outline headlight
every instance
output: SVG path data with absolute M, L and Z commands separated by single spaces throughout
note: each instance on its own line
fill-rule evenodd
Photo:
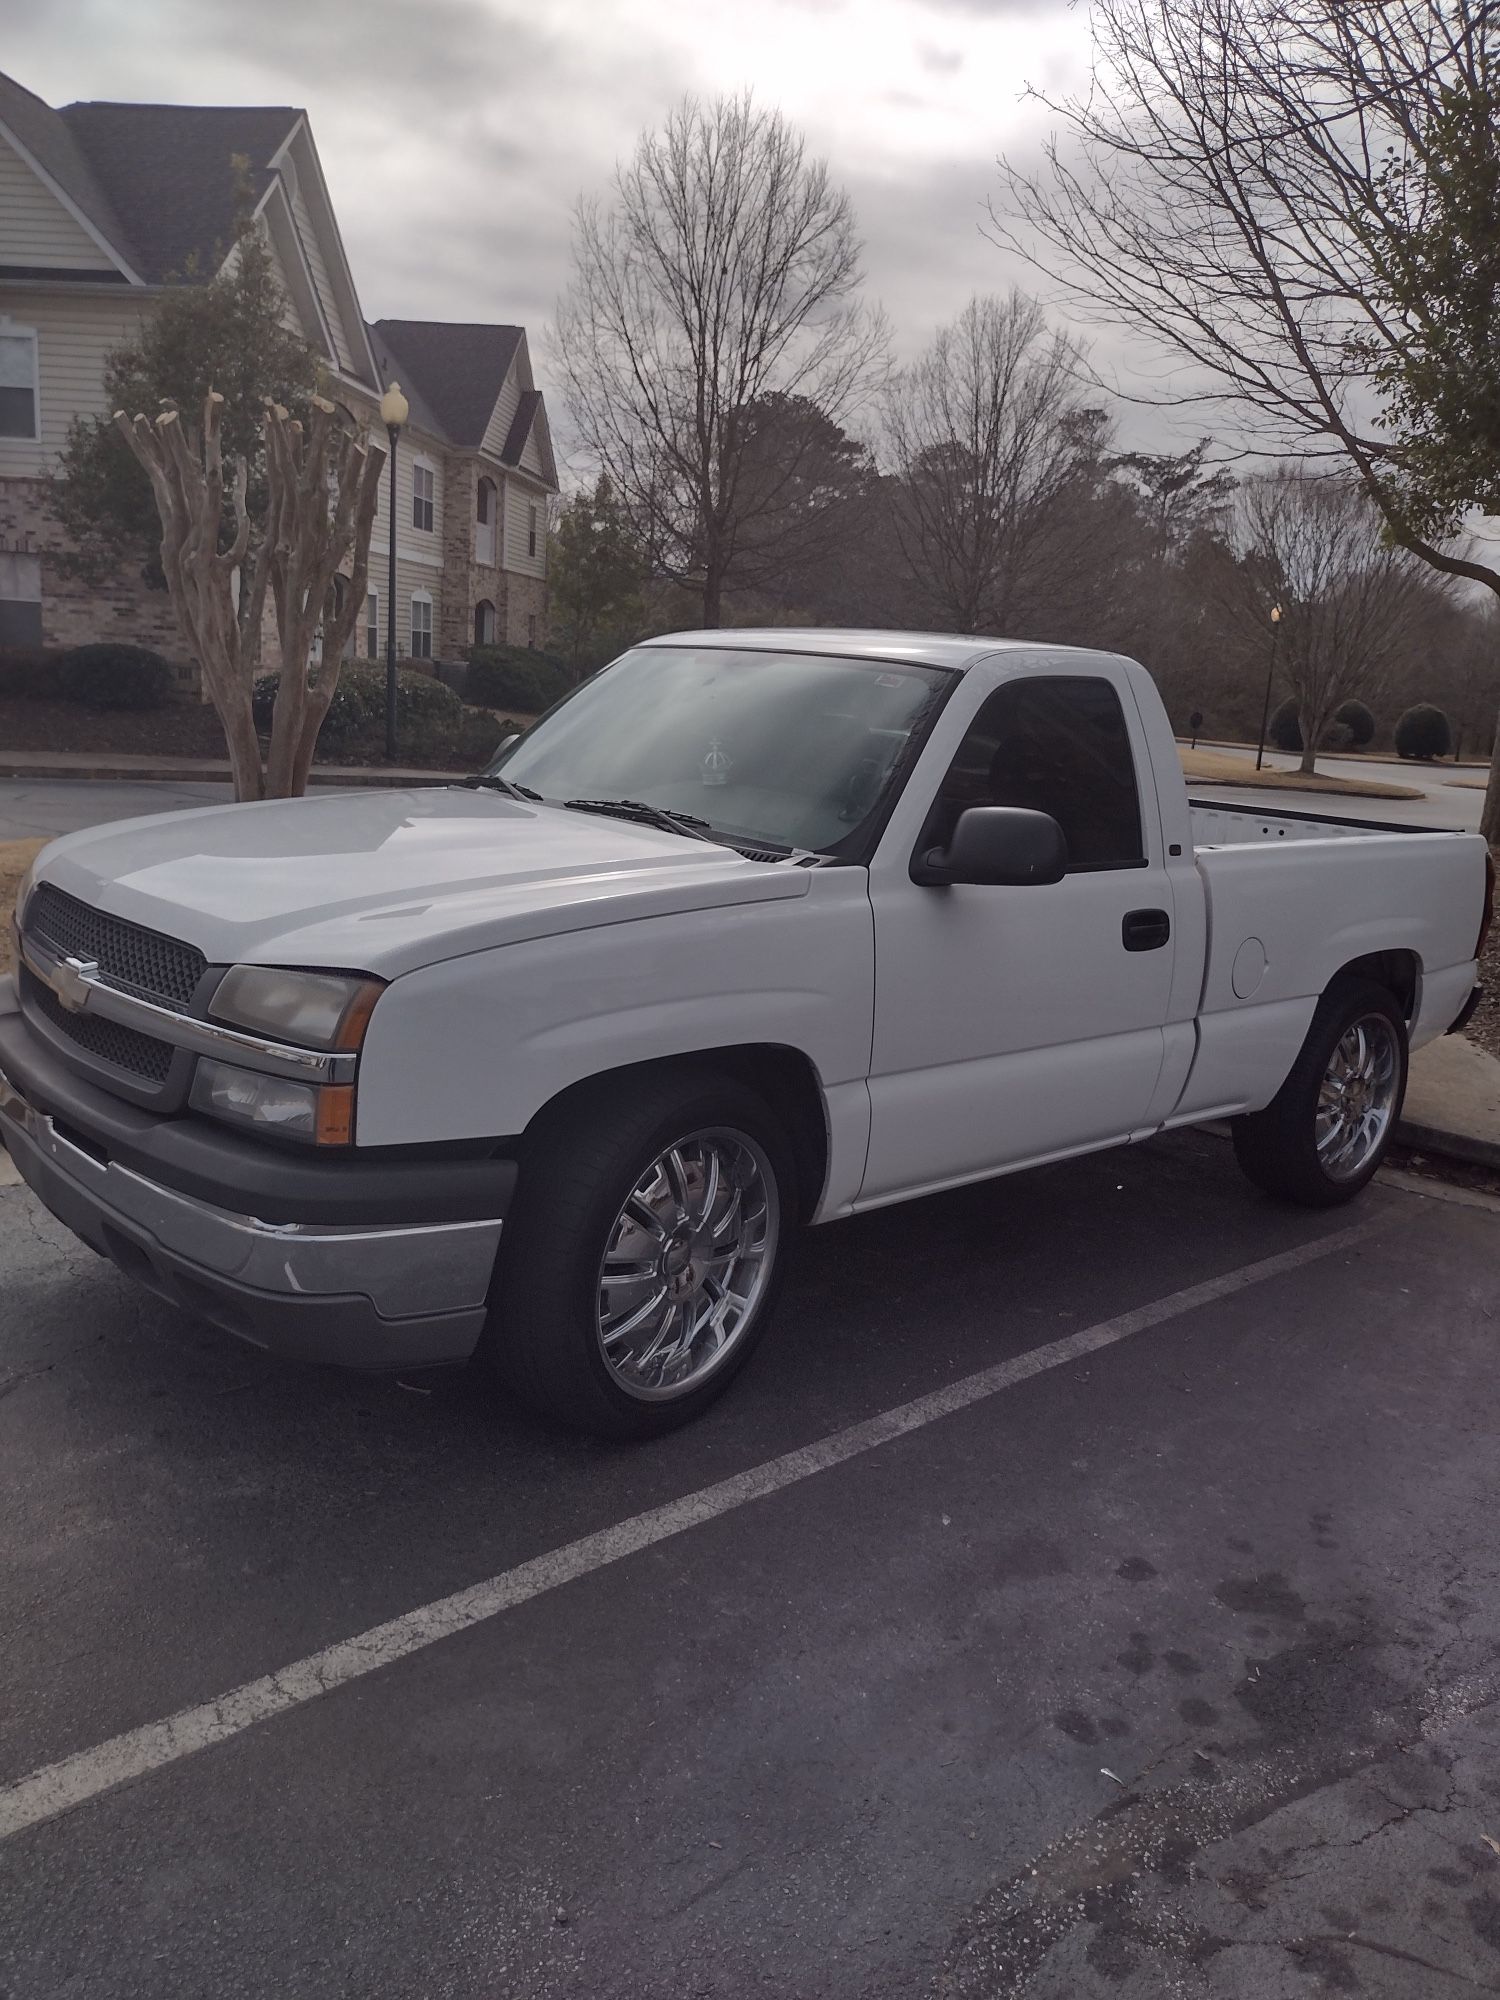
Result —
M 320 1145 L 348 1145 L 353 1139 L 354 1090 L 351 1085 L 315 1085 L 275 1077 L 212 1059 L 199 1059 L 190 1095 L 191 1107 L 223 1120 L 253 1127 L 263 1134 L 274 1134 Z
M 332 1051 L 359 1049 L 382 983 L 357 976 L 244 965 L 233 966 L 219 983 L 209 1007 L 210 1016 L 241 1028 L 303 1047 Z

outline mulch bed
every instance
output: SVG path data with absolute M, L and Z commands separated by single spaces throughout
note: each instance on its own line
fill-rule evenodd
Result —
M 222 759 L 225 755 L 223 731 L 212 708 L 184 702 L 155 710 L 94 710 L 76 703 L 0 697 L 0 756 L 9 750 L 110 755 L 119 754 Z
M 0 758 L 8 751 L 150 756 L 223 760 L 226 756 L 223 732 L 213 708 L 196 703 L 175 703 L 160 710 L 92 710 L 76 703 L 0 697 Z M 455 750 L 426 755 L 414 750 L 401 756 L 403 765 L 433 769 L 467 768 L 475 759 Z M 344 750 L 331 760 L 340 764 L 376 766 L 384 762 L 383 747 L 376 743 L 363 752 Z

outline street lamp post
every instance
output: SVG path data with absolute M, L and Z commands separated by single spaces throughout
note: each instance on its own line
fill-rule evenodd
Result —
M 409 416 L 409 403 L 394 380 L 385 391 L 380 404 L 380 415 L 387 428 L 389 443 L 389 525 L 385 728 L 385 754 L 388 762 L 394 762 L 397 753 L 396 730 L 397 671 L 396 664 L 396 522 L 397 502 L 396 463 L 399 432 Z
M 1259 771 L 1263 765 L 1272 690 L 1277 661 L 1277 645 L 1283 612 L 1281 604 L 1272 606 L 1269 614 L 1272 628 L 1272 635 L 1258 748 L 1255 768 Z

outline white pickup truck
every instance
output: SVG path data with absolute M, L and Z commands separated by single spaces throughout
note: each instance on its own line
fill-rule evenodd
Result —
M 268 1349 L 371 1368 L 453 1362 L 478 1352 L 539 1409 L 604 1434 L 647 1434 L 685 1420 L 721 1392 L 767 1328 L 790 1229 L 1198 1121 L 1232 1118 L 1239 1162 L 1264 1189 L 1309 1204 L 1345 1201 L 1376 1171 L 1400 1111 L 1409 1051 L 1467 1016 L 1490 899 L 1489 853 L 1478 837 L 1189 804 L 1169 722 L 1147 673 L 1124 658 L 1056 647 L 906 633 L 777 630 L 672 634 L 638 647 L 581 686 L 469 781 L 143 818 L 61 838 L 41 854 L 18 902 L 17 976 L 0 984 L 0 1131 L 30 1187 L 78 1235 L 161 1295 Z

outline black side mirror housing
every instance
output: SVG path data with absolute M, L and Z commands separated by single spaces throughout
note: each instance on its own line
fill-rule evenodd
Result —
M 938 887 L 958 885 L 1015 886 L 1052 884 L 1064 878 L 1068 864 L 1067 841 L 1058 822 L 1048 814 L 1020 807 L 971 807 L 961 812 L 948 847 L 919 850 L 911 862 L 911 879 L 920 885 Z

